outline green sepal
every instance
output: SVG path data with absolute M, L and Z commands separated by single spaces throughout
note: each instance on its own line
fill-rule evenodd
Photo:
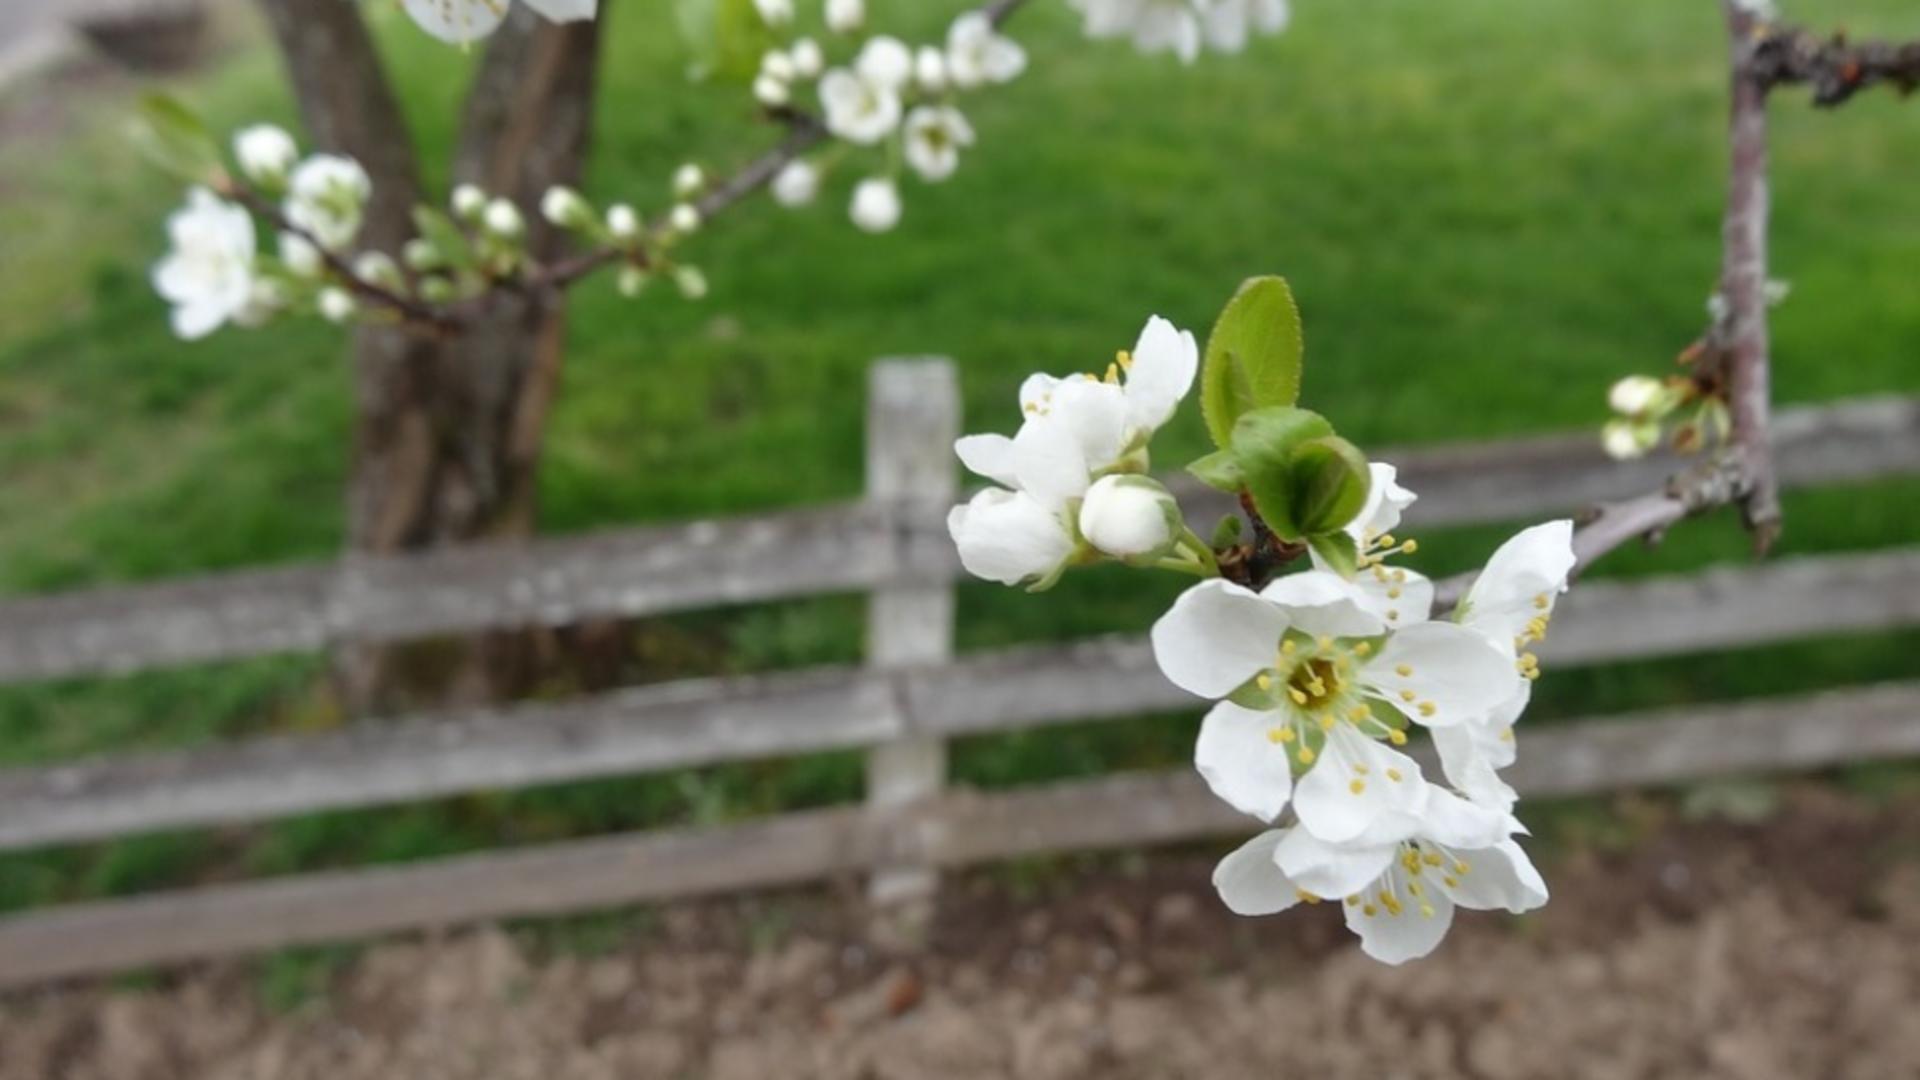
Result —
M 198 115 L 178 99 L 157 91 L 142 96 L 131 131 L 137 149 L 155 165 L 179 179 L 191 183 L 212 183 L 224 173 L 224 167 L 219 145 Z
M 1238 543 L 1242 534 L 1243 522 L 1237 515 L 1227 514 L 1220 519 L 1213 531 L 1210 546 L 1217 552 Z
M 1330 568 L 1344 577 L 1351 578 L 1358 570 L 1358 556 L 1357 545 L 1351 536 L 1343 531 L 1312 534 L 1306 539 L 1315 554 Z
M 1236 494 L 1244 489 L 1245 479 L 1234 451 L 1229 448 L 1208 454 L 1188 464 L 1187 471 L 1209 487 L 1231 494 Z
M 1348 441 L 1333 434 L 1301 442 L 1289 454 L 1288 467 L 1292 474 L 1294 489 L 1293 513 L 1302 532 L 1311 535 L 1343 529 L 1365 506 L 1371 484 L 1371 473 L 1364 455 Z
M 1217 446 L 1225 448 L 1232 444 L 1235 426 L 1241 415 L 1259 408 L 1293 405 L 1298 399 L 1302 376 L 1303 343 L 1299 313 L 1287 282 L 1278 276 L 1248 278 L 1223 309 L 1208 338 L 1201 378 L 1201 404 L 1206 425 Z
M 1264 522 L 1283 542 L 1298 543 L 1305 537 L 1296 515 L 1292 460 L 1294 452 L 1302 444 L 1332 435 L 1333 428 L 1322 416 L 1305 409 L 1284 406 L 1264 408 L 1242 414 L 1234 426 L 1230 443 L 1242 472 L 1245 486 Z

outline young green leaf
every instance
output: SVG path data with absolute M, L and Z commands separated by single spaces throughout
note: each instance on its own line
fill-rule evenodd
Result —
M 1242 532 L 1242 521 L 1238 516 L 1231 514 L 1223 515 L 1214 528 L 1211 539 L 1211 546 L 1216 552 L 1238 543 Z
M 209 183 L 223 168 L 220 147 L 197 114 L 176 98 L 157 92 L 142 96 L 132 132 L 137 148 L 155 165 L 179 179 L 191 183 Z
M 1291 458 L 1298 446 L 1332 435 L 1332 426 L 1322 417 L 1308 410 L 1284 406 L 1249 411 L 1239 417 L 1230 436 L 1231 446 L 1242 473 L 1245 486 L 1263 520 L 1282 541 L 1299 542 L 1305 534 L 1295 504 L 1296 493 Z
M 1230 494 L 1236 494 L 1244 488 L 1244 477 L 1234 452 L 1230 448 L 1210 453 L 1188 464 L 1187 471 L 1208 486 Z
M 776 43 L 754 0 L 676 0 L 675 13 L 682 35 L 694 57 L 693 74 L 699 78 L 715 77 L 734 82 L 745 82 L 753 77 L 763 54 Z
M 1357 546 L 1351 535 L 1343 531 L 1314 534 L 1308 537 L 1308 542 L 1312 549 L 1328 567 L 1346 577 L 1351 577 L 1358 570 L 1358 555 Z
M 1241 415 L 1256 408 L 1293 405 L 1298 399 L 1301 381 L 1303 345 L 1299 314 L 1286 280 L 1274 276 L 1248 278 L 1224 308 L 1208 338 L 1201 378 L 1201 401 L 1204 420 L 1217 446 L 1224 448 L 1230 444 L 1235 424 Z
M 466 235 L 446 214 L 431 206 L 417 205 L 412 210 L 413 221 L 420 236 L 436 249 L 447 266 L 463 270 L 471 268 L 475 263 L 475 257 Z
M 1308 535 L 1342 530 L 1362 509 L 1369 493 L 1371 478 L 1366 458 L 1349 442 L 1335 435 L 1326 435 L 1299 443 L 1289 452 L 1288 463 L 1293 483 L 1293 512 L 1300 529 Z

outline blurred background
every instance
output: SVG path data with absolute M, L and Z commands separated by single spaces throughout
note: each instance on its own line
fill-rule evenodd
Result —
M 752 200 L 691 242 L 712 295 L 623 300 L 604 277 L 575 292 L 567 368 L 542 469 L 545 533 L 799 506 L 861 494 L 867 366 L 879 356 L 943 354 L 958 362 L 969 430 L 1006 429 L 1024 375 L 1099 367 L 1155 311 L 1201 333 L 1242 277 L 1287 275 L 1306 318 L 1307 403 L 1365 448 L 1598 428 L 1614 377 L 1661 370 L 1701 332 L 1718 265 L 1726 98 L 1724 26 L 1709 0 L 1544 5 L 1503 0 L 1300 0 L 1289 32 L 1191 66 L 1084 39 L 1064 3 L 1042 0 L 1011 28 L 1034 61 L 1023 79 L 970 99 L 979 143 L 945 185 L 907 185 L 903 224 L 875 238 L 848 225 L 842 176 L 808 209 Z M 1434 959 L 1401 971 L 1372 968 L 1325 918 L 1256 926 L 1230 919 L 1205 882 L 1218 846 L 1005 862 L 959 876 L 925 956 L 891 959 L 862 944 L 846 887 L 645 908 L 374 946 L 311 949 L 0 998 L 0 1077 L 73 1076 L 1255 1076 L 1292 1066 L 1406 1075 L 1920 1075 L 1920 1039 L 1895 1021 L 1919 994 L 1920 769 L 1895 763 L 1530 807 L 1555 904 L 1536 917 L 1469 919 Z M 146 279 L 180 190 L 130 152 L 123 130 L 136 91 L 158 82 L 197 106 L 217 132 L 262 119 L 298 129 L 281 68 L 247 4 L 212 3 L 204 49 L 187 73 L 134 76 L 88 48 L 27 70 L 0 90 L 0 591 L 20 595 L 334 556 L 342 541 L 350 386 L 340 331 L 312 320 L 177 342 Z M 858 801 L 862 758 L 851 751 L 0 855 L 0 911 Z M 1793 288 L 1772 319 L 1780 403 L 1920 391 L 1920 107 L 1880 93 L 1820 114 L 1789 90 L 1773 102 L 1773 273 Z M 326 731 L 348 723 L 315 656 L 0 688 L 0 765 L 21 767 L 261 733 Z M 659 206 L 680 160 L 723 171 L 772 140 L 737 87 L 693 83 L 664 2 L 622 0 L 611 26 L 586 194 Z M 1919 675 L 1920 632 L 1909 631 L 1547 673 L 1528 723 L 1816 689 Z M 626 684 L 860 661 L 865 599 L 849 595 L 624 623 L 603 681 Z M 956 742 L 953 781 L 992 789 L 1189 761 L 1198 710 Z M 1142 630 L 1182 584 L 1090 571 L 1042 599 L 976 582 L 959 589 L 960 650 Z M 1920 481 L 1789 492 L 1782 556 L 1895 547 L 1920 535 Z M 387 3 L 367 6 L 437 192 L 473 54 L 432 42 Z M 1605 560 L 1595 578 L 1681 572 L 1747 557 L 1732 513 Z M 1920 37 L 1909 0 L 1794 0 L 1793 21 L 1865 36 Z M 1436 576 L 1473 567 L 1510 529 L 1420 530 L 1422 568 Z M 931 40 L 960 5 L 877 3 L 874 24 Z M 1162 468 L 1196 455 L 1206 440 L 1193 409 L 1163 439 Z M 0 10 L 0 50 L 36 31 L 32 2 Z

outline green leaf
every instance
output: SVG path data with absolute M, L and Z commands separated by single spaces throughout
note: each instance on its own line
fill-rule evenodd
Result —
M 775 43 L 773 37 L 753 0 L 676 0 L 675 13 L 682 35 L 694 57 L 693 74 L 698 78 L 714 77 L 735 82 L 748 82 L 757 72 L 761 57 Z
M 1291 461 L 1294 451 L 1304 443 L 1332 435 L 1332 427 L 1322 416 L 1304 409 L 1282 406 L 1246 412 L 1237 419 L 1229 440 L 1244 479 L 1244 484 L 1263 520 L 1279 539 L 1294 543 L 1301 541 L 1307 531 L 1300 526 L 1295 504 L 1296 492 Z
M 1216 552 L 1232 546 L 1238 543 L 1242 532 L 1243 522 L 1237 515 L 1227 514 L 1220 519 L 1213 531 L 1211 539 L 1211 546 Z
M 144 95 L 140 100 L 132 132 L 137 148 L 155 165 L 181 180 L 193 183 L 209 183 L 224 170 L 220 146 L 197 115 L 177 98 L 158 92 Z
M 468 269 L 475 265 L 475 257 L 467 237 L 451 218 L 436 208 L 417 204 L 412 211 L 413 222 L 421 237 L 438 250 L 448 266 L 458 269 Z
M 1224 449 L 1204 456 L 1190 463 L 1187 467 L 1188 472 L 1207 485 L 1221 491 L 1235 495 L 1244 488 L 1244 477 L 1234 452 L 1230 449 Z
M 1275 276 L 1248 278 L 1224 308 L 1208 338 L 1201 380 L 1201 402 L 1204 419 L 1216 445 L 1224 448 L 1231 444 L 1235 423 L 1242 414 L 1257 408 L 1295 405 L 1301 385 L 1303 344 L 1299 314 L 1286 280 Z
M 1334 435 L 1327 435 L 1299 443 L 1289 452 L 1288 465 L 1293 481 L 1293 513 L 1301 531 L 1311 535 L 1343 529 L 1363 508 L 1370 490 L 1371 476 L 1365 456 L 1348 441 Z
M 1342 531 L 1315 534 L 1309 537 L 1308 542 L 1314 552 L 1331 568 L 1343 576 L 1350 577 L 1358 571 L 1358 555 L 1357 546 L 1351 535 Z

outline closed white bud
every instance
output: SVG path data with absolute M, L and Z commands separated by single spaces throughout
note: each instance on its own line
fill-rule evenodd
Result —
M 794 16 L 793 0 L 753 0 L 762 20 L 770 27 L 778 27 L 790 24 Z
M 616 279 L 616 286 L 621 295 L 630 299 L 639 296 L 648 282 L 649 278 L 646 272 L 636 266 L 628 265 L 621 268 Z
M 549 188 L 544 194 L 541 201 L 542 216 L 553 225 L 570 229 L 579 229 L 589 227 L 595 220 L 594 208 L 576 191 L 566 186 L 556 185 Z
M 752 91 L 756 100 L 762 104 L 771 108 L 780 108 L 791 102 L 791 92 L 789 83 L 762 73 L 754 79 L 752 86 Z
M 463 183 L 454 188 L 451 195 L 450 204 L 453 211 L 460 218 L 470 220 L 478 218 L 487 207 L 487 196 L 478 186 L 468 183 Z
M 673 229 L 680 234 L 690 234 L 698 229 L 702 221 L 701 215 L 696 207 L 688 203 L 678 203 L 670 211 L 669 221 Z
M 784 82 L 791 81 L 797 74 L 794 62 L 786 52 L 775 49 L 767 52 L 761 58 L 759 74 Z
M 921 46 L 915 54 L 914 69 L 914 79 L 920 88 L 929 93 L 939 93 L 946 87 L 948 80 L 946 59 L 941 50 L 932 46 Z
M 283 232 L 278 236 L 278 249 L 280 259 L 290 273 L 297 277 L 308 278 L 318 276 L 323 266 L 322 254 L 318 248 L 303 237 L 293 233 Z
M 1610 388 L 1608 399 L 1611 410 L 1624 416 L 1635 417 L 1654 411 L 1667 395 L 1665 384 L 1660 380 L 1646 375 L 1634 375 L 1620 379 Z
M 417 237 L 406 242 L 402 250 L 402 259 L 408 267 L 416 271 L 436 269 L 444 263 L 443 255 L 433 243 L 423 238 Z
M 402 282 L 402 277 L 399 267 L 391 257 L 384 252 L 374 251 L 366 251 L 357 256 L 352 264 L 355 276 L 365 281 L 389 288 L 398 287 Z
M 613 237 L 622 241 L 629 241 L 637 238 L 640 230 L 640 220 L 638 215 L 630 205 L 622 203 L 613 205 L 607 212 L 606 219 L 607 228 Z
M 327 287 L 318 292 L 317 303 L 319 313 L 328 320 L 335 323 L 345 323 L 353 317 L 356 307 L 354 299 L 346 290 L 336 287 Z
M 675 268 L 673 272 L 674 281 L 682 296 L 690 300 L 699 300 L 706 296 L 709 288 L 707 280 L 703 272 L 694 266 L 683 265 Z
M 1617 460 L 1629 460 L 1642 457 L 1659 442 L 1660 430 L 1658 424 L 1621 418 L 1609 421 L 1602 429 L 1602 442 L 1605 453 Z
M 810 79 L 818 76 L 824 68 L 824 54 L 817 42 L 810 38 L 800 38 L 793 43 L 787 53 L 797 78 Z
M 1104 477 L 1089 487 L 1079 513 L 1080 533 L 1089 544 L 1106 554 L 1121 558 L 1159 557 L 1171 551 L 1178 541 L 1184 522 L 1174 498 L 1158 483 L 1142 475 L 1129 474 Z
M 698 193 L 705 187 L 706 177 L 703 169 L 697 164 L 689 162 L 677 167 L 673 177 L 673 191 L 678 198 L 686 199 Z
M 783 167 L 773 178 L 770 185 L 773 196 L 779 204 L 789 207 L 797 207 L 811 202 L 817 194 L 819 183 L 819 172 L 813 164 L 804 160 L 794 160 Z
M 503 198 L 495 198 L 486 204 L 482 222 L 488 231 L 501 238 L 508 239 L 518 237 L 524 230 L 524 221 L 517 207 L 511 202 Z
M 899 191 L 891 178 L 875 177 L 863 180 L 855 187 L 850 208 L 850 218 L 857 227 L 871 233 L 884 233 L 895 227 L 900 219 L 902 211 Z
M 292 136 L 283 129 L 271 124 L 256 124 L 243 129 L 236 134 L 234 141 L 234 153 L 241 172 L 254 183 L 271 188 L 277 188 L 284 184 L 299 155 L 297 146 Z
M 864 0 L 826 0 L 825 9 L 825 19 L 829 29 L 837 33 L 847 34 L 858 30 L 865 20 L 865 7 Z

